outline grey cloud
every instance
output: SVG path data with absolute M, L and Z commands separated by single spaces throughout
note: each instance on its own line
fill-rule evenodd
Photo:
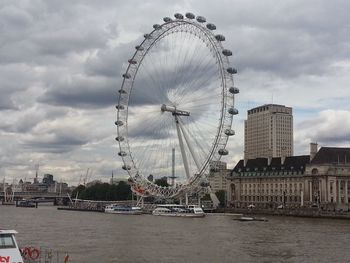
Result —
M 311 120 L 308 120 L 300 123 L 297 127 L 302 129 L 301 131 L 297 130 L 298 138 L 300 140 L 307 138 L 310 141 L 318 142 L 323 145 L 328 146 L 346 144 L 350 144 L 350 111 L 340 110 L 325 110 L 320 113 L 318 117 Z
M 13 133 L 24 134 L 31 132 L 33 128 L 34 128 L 38 125 L 44 121 L 52 121 L 65 116 L 67 113 L 67 111 L 61 108 L 59 109 L 51 108 L 47 108 L 44 112 L 43 108 L 37 107 L 39 108 L 32 108 L 22 113 L 18 112 L 19 117 L 18 117 L 10 122 L 3 122 L 0 126 L 0 130 Z
M 7 110 L 18 110 L 18 108 L 13 101 L 11 97 L 5 96 L 4 97 L 0 97 L 0 111 Z
M 87 61 L 84 67 L 87 75 L 94 76 L 103 76 L 111 78 L 115 78 L 121 76 L 122 72 L 122 65 L 127 65 L 128 58 L 130 58 L 135 50 L 133 47 L 133 43 L 126 44 L 120 45 L 114 48 L 107 49 L 103 49 L 99 50 L 95 57 L 90 57 Z
M 43 134 L 39 134 L 35 136 L 31 136 L 22 140 L 21 143 L 22 146 L 27 149 L 34 149 L 39 152 L 56 153 L 63 153 L 72 151 L 76 148 L 88 143 L 88 139 L 82 137 L 81 134 L 72 134 L 57 132 L 51 132 Z
M 45 92 L 46 93 L 38 99 L 39 102 L 44 103 L 51 105 L 62 106 L 66 106 L 74 108 L 84 108 L 88 109 L 95 108 L 102 108 L 109 107 L 115 104 L 117 99 L 117 82 L 103 78 L 94 78 L 84 77 L 86 78 L 81 78 L 73 79 L 71 83 L 70 81 L 58 83 Z

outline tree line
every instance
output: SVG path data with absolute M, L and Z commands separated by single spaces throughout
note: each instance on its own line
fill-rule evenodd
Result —
M 97 183 L 93 185 L 87 187 L 83 185 L 80 185 L 72 191 L 71 197 L 74 199 L 75 198 L 87 200 L 104 201 L 111 201 L 132 200 L 132 193 L 130 185 L 127 182 L 121 181 L 117 184 L 102 183 Z M 161 186 L 168 186 L 165 178 L 159 178 L 161 179 L 156 179 L 154 183 Z

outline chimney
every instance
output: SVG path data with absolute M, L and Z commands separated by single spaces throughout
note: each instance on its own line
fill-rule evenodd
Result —
M 270 166 L 272 161 L 272 156 L 270 156 L 266 159 L 268 159 L 268 166 Z
M 318 144 L 316 143 L 310 143 L 310 161 L 312 161 L 316 154 L 318 150 Z
M 286 156 L 282 156 L 281 159 L 281 165 L 284 165 L 284 161 L 285 163 Z

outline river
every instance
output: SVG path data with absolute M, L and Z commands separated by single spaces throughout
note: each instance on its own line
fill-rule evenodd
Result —
M 14 229 L 18 231 L 17 240 L 20 246 L 40 246 L 44 245 L 62 251 L 68 251 L 70 256 L 69 262 L 89 263 L 100 262 L 179 262 L 183 263 L 210 262 L 308 262 L 350 262 L 350 251 L 348 246 L 350 238 L 350 220 L 296 218 L 290 217 L 269 217 L 269 222 L 246 222 L 234 221 L 230 216 L 214 215 L 209 215 L 204 218 L 171 218 L 148 215 L 135 216 L 129 215 L 118 215 L 90 212 L 63 211 L 51 206 L 40 206 L 36 209 L 0 205 L 0 229 Z

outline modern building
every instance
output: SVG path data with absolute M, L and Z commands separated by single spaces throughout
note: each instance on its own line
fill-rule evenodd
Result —
M 228 177 L 227 194 L 228 204 L 235 207 L 246 207 L 251 204 L 263 208 L 276 208 L 280 206 L 293 208 L 296 207 L 317 207 L 323 209 L 348 209 L 350 202 L 350 148 L 323 147 L 317 152 L 317 144 L 312 143 L 310 149 L 310 155 L 282 157 L 268 158 L 258 158 L 239 161 Z
M 284 157 L 293 155 L 293 119 L 292 108 L 283 105 L 271 104 L 267 104 L 248 110 L 247 115 L 247 120 L 245 120 L 244 143 L 244 160 L 259 158 L 263 158 Z

